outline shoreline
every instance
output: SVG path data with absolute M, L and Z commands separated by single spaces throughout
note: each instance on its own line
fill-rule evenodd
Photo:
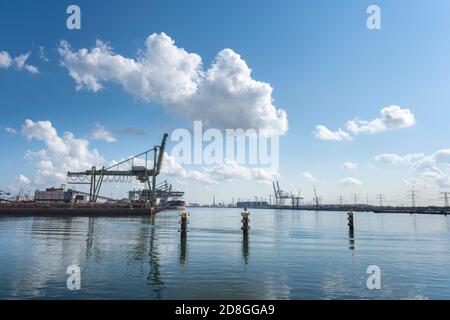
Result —
M 248 209 L 271 210 L 282 210 L 305 211 L 325 211 L 323 212 L 332 211 L 345 212 L 349 211 L 358 212 L 369 212 L 379 214 L 379 213 L 400 214 L 420 214 L 445 215 L 450 214 L 450 208 L 440 207 L 386 207 L 370 206 L 358 205 L 354 206 L 350 205 L 330 205 L 328 206 L 300 206 L 296 207 L 284 206 L 272 206 L 252 207 L 248 207 Z M 185 208 L 203 208 L 226 209 L 234 208 L 241 210 L 241 207 L 232 207 L 210 206 L 188 206 Z

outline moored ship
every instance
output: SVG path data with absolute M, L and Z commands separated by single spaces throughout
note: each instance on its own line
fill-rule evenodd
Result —
M 186 205 L 185 201 L 181 200 L 171 200 L 166 203 L 166 208 L 170 210 L 184 210 L 186 209 Z

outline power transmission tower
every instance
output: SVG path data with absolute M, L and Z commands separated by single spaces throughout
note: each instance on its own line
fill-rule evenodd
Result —
M 357 205 L 358 199 L 359 194 L 353 194 L 354 204 Z
M 369 205 L 369 196 L 366 192 L 366 201 L 368 207 Z
M 383 205 L 384 194 L 377 194 L 377 195 L 379 202 L 380 207 L 384 206 Z
M 343 203 L 343 197 L 341 196 L 339 196 L 339 202 L 341 206 Z
M 441 192 L 439 193 L 443 195 L 444 196 L 440 198 L 444 199 L 446 209 L 447 208 L 449 207 L 449 195 L 450 193 L 448 192 Z
M 411 194 L 409 196 L 411 197 L 412 203 L 412 207 L 416 207 L 416 198 L 418 191 L 416 190 L 411 190 L 407 191 Z

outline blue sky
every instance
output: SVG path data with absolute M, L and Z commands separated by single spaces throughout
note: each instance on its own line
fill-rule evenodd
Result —
M 25 120 L 50 121 L 61 137 L 67 130 L 78 138 L 89 140 L 89 150 L 96 148 L 104 161 L 116 160 L 139 152 L 159 142 L 162 132 L 192 126 L 192 118 L 172 114 L 161 101 L 146 101 L 124 89 L 121 83 L 104 80 L 102 90 L 95 92 L 86 88 L 77 91 L 75 80 L 61 63 L 63 58 L 58 51 L 62 39 L 69 42 L 74 53 L 83 48 L 92 49 L 98 38 L 111 46 L 115 54 L 137 60 L 137 51 L 145 49 L 145 41 L 151 34 L 163 32 L 174 40 L 176 46 L 201 57 L 204 70 L 208 69 L 221 49 L 229 48 L 239 54 L 252 70 L 252 79 L 271 84 L 274 108 L 286 110 L 289 129 L 280 139 L 280 182 L 283 188 L 297 192 L 300 187 L 308 202 L 312 196 L 312 184 L 316 185 L 325 202 L 335 201 L 340 194 L 350 201 L 351 194 L 368 195 L 373 202 L 377 193 L 385 193 L 387 199 L 403 203 L 408 201 L 406 190 L 419 189 L 423 202 L 440 202 L 438 192 L 450 189 L 448 174 L 448 126 L 450 98 L 450 41 L 446 35 L 450 30 L 450 3 L 443 1 L 283 1 L 133 1 L 125 3 L 121 1 L 1 1 L 0 6 L 0 52 L 5 51 L 13 58 L 30 52 L 27 63 L 38 68 L 40 73 L 34 74 L 16 66 L 0 69 L 0 107 L 2 111 L 0 141 L 2 156 L 0 160 L 0 190 L 16 185 L 21 174 L 32 181 L 25 188 L 36 189 L 37 159 L 29 160 L 24 159 L 27 150 L 36 151 L 45 148 L 43 141 L 27 138 L 22 130 Z M 235 178 L 208 185 L 188 177 L 170 175 L 167 179 L 187 191 L 186 198 L 191 201 L 210 202 L 214 193 L 218 200 L 231 201 L 231 197 L 240 198 L 267 197 L 271 192 L 271 186 L 252 179 Z M 322 125 L 333 131 L 346 128 L 347 121 L 357 118 L 369 121 L 380 118 L 380 110 L 394 104 L 414 115 L 414 123 L 369 134 L 351 134 L 352 141 L 325 141 L 315 137 L 315 126 Z M 72 3 L 81 7 L 82 30 L 67 30 L 66 25 L 66 9 Z M 367 7 L 376 3 L 381 9 L 382 30 L 370 30 L 366 27 Z M 92 139 L 92 130 L 97 122 L 115 137 L 115 143 Z M 359 165 L 355 170 L 342 169 L 344 161 Z M 345 184 L 344 178 L 358 180 L 362 185 Z M 130 128 L 146 134 L 138 135 L 125 134 Z M 304 171 L 314 175 L 314 183 L 303 176 Z M 42 46 L 48 61 L 39 57 Z M 422 152 L 422 157 L 403 157 Z M 380 154 L 391 154 L 387 157 L 375 159 Z M 8 127 L 15 129 L 16 133 L 6 132 Z

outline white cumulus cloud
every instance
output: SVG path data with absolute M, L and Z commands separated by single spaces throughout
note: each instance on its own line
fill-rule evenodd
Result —
M 436 185 L 442 188 L 446 188 L 450 187 L 450 149 L 441 149 L 429 155 L 422 153 L 415 153 L 403 155 L 393 154 L 383 154 L 375 156 L 375 160 L 387 164 L 401 165 L 405 166 L 410 170 L 417 173 L 424 179 L 434 181 Z
M 408 109 L 403 109 L 399 106 L 392 105 L 394 106 L 385 107 L 380 111 L 381 117 L 370 121 L 360 120 L 356 119 L 354 120 L 348 121 L 346 127 L 348 131 L 355 135 L 364 133 L 367 134 L 373 134 L 389 130 L 409 127 L 415 124 L 415 118 L 412 112 Z
M 244 166 L 238 164 L 234 161 L 226 161 L 224 164 L 216 165 L 204 170 L 209 173 L 214 180 L 219 181 L 227 181 L 235 179 L 253 180 L 265 184 L 269 184 L 273 181 L 279 177 L 279 172 L 271 168 L 252 168 Z
M 346 132 L 341 129 L 339 129 L 336 131 L 332 131 L 325 126 L 323 125 L 317 125 L 315 129 L 315 130 L 314 134 L 317 139 L 328 141 L 335 141 L 352 140 L 352 137 Z
M 443 149 L 434 153 L 433 157 L 437 163 L 450 164 L 450 149 Z
M 99 123 L 95 122 L 93 128 L 91 132 L 91 138 L 94 140 L 98 140 L 105 141 L 110 143 L 112 142 L 116 142 L 116 139 L 113 134 L 109 131 L 103 126 Z
M 406 179 L 403 179 L 403 183 L 407 186 L 411 188 L 429 188 L 430 186 L 425 182 L 420 179 L 414 178 L 410 178 Z
M 29 185 L 31 184 L 31 180 L 25 176 L 21 174 L 20 174 L 17 179 L 20 185 Z
M 353 177 L 347 177 L 343 179 L 338 182 L 342 185 L 351 186 L 358 186 L 362 185 L 362 182 L 359 180 Z
M 172 156 L 165 152 L 164 154 L 163 161 L 161 169 L 161 172 L 166 175 L 175 177 L 188 178 L 201 183 L 212 184 L 218 183 L 212 178 L 209 174 L 195 170 L 189 170 L 185 168 L 178 162 L 177 162 L 176 158 Z
M 66 174 L 68 170 L 77 171 L 81 171 L 86 170 L 93 165 L 101 166 L 104 160 L 96 149 L 89 149 L 89 140 L 77 138 L 71 132 L 65 132 L 61 137 L 50 121 L 35 121 L 27 119 L 22 127 L 21 133 L 29 140 L 36 140 L 44 143 L 46 148 L 35 152 L 31 151 L 27 152 L 26 159 L 34 159 L 38 162 L 36 163 L 37 173 L 33 180 L 36 185 L 48 185 L 62 183 L 66 182 Z
M 367 134 L 374 134 L 389 130 L 411 127 L 416 123 L 413 113 L 408 109 L 404 109 L 395 105 L 383 108 L 380 112 L 381 117 L 370 121 L 356 119 L 347 121 L 346 127 L 346 131 L 339 128 L 337 131 L 332 131 L 323 125 L 317 125 L 314 134 L 317 139 L 324 140 L 333 141 L 354 140 L 352 135 Z
M 3 130 L 5 133 L 13 135 L 17 133 L 17 130 L 11 127 L 5 127 Z
M 0 51 L 0 68 L 4 68 L 6 69 L 10 67 L 12 65 L 13 61 L 13 60 L 8 52 L 4 51 Z
M 375 157 L 375 160 L 381 162 L 388 164 L 392 164 L 403 163 L 404 159 L 400 156 L 396 154 L 380 154 Z
M 347 170 L 356 170 L 358 168 L 358 164 L 350 162 L 344 162 L 342 165 L 343 168 Z
M 22 54 L 14 58 L 7 52 L 5 51 L 1 51 L 0 54 L 0 68 L 7 69 L 11 68 L 9 67 L 14 67 L 19 70 L 25 70 L 32 74 L 36 74 L 40 72 L 39 71 L 37 67 L 29 64 L 27 62 L 29 58 L 30 54 L 31 53 L 28 53 Z
M 75 80 L 78 90 L 83 88 L 96 92 L 102 89 L 106 82 L 117 83 L 134 96 L 145 101 L 161 103 L 171 114 L 187 117 L 192 120 L 201 120 L 208 126 L 220 128 L 265 129 L 283 134 L 289 129 L 286 111 L 277 108 L 273 105 L 272 88 L 270 84 L 252 79 L 251 70 L 239 54 L 230 49 L 225 49 L 219 52 L 209 69 L 204 69 L 201 57 L 195 53 L 189 53 L 185 49 L 177 47 L 172 39 L 164 33 L 149 36 L 145 44 L 145 49 L 140 51 L 137 58 L 128 58 L 114 52 L 112 48 L 99 40 L 93 49 L 81 49 L 74 52 L 66 41 L 62 41 L 59 50 L 62 65 L 68 69 L 70 76 Z
M 175 157 L 165 153 L 163 162 L 161 172 L 169 176 L 185 178 L 191 179 L 198 182 L 208 184 L 217 184 L 224 181 L 230 181 L 238 179 L 245 180 L 252 180 L 264 184 L 269 184 L 276 179 L 280 177 L 278 171 L 271 168 L 259 167 L 253 167 L 255 168 L 240 165 L 232 160 L 222 164 L 205 167 L 202 171 L 186 169 L 177 161 Z
M 315 178 L 310 172 L 306 171 L 302 173 L 302 176 L 311 181 L 312 182 L 314 182 L 316 179 Z
M 39 55 L 40 59 L 41 59 L 46 62 L 49 62 L 50 61 L 48 57 L 47 56 L 46 51 L 44 47 L 45 46 L 39 46 Z

